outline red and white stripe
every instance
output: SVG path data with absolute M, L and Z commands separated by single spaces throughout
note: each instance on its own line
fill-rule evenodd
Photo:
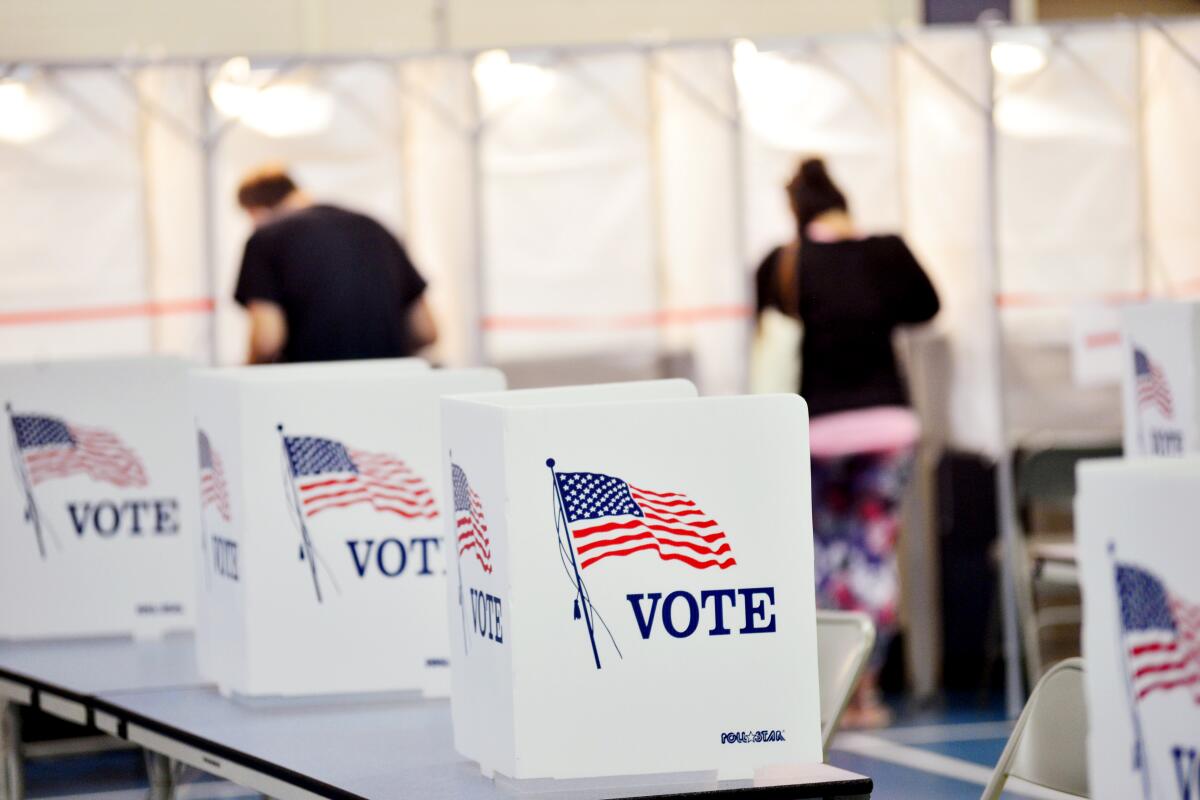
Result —
M 598 525 L 595 520 L 575 523 L 572 533 L 582 570 L 607 558 L 625 556 L 644 551 L 655 551 L 661 560 L 681 562 L 697 569 L 718 568 L 724 570 L 736 563 L 725 534 L 716 521 L 710 518 L 685 494 L 673 492 L 655 492 L 627 484 L 634 499 L 645 516 L 626 515 L 607 517 Z
M 418 476 L 401 460 L 388 454 L 348 449 L 347 454 L 358 469 L 357 473 L 326 473 L 297 483 L 305 515 L 310 517 L 325 510 L 344 507 L 360 503 L 369 503 L 375 510 L 393 513 L 408 519 L 435 519 L 438 515 L 435 499 L 424 480 Z
M 1164 417 L 1169 418 L 1173 416 L 1173 398 L 1165 374 L 1155 362 L 1149 362 L 1150 374 L 1139 376 L 1137 382 L 1138 403 L 1140 408 L 1151 407 L 1156 407 Z
M 458 511 L 456 519 L 458 538 L 459 557 L 468 552 L 472 552 L 485 573 L 491 573 L 493 569 L 491 561 L 492 555 L 481 501 L 477 493 L 469 487 L 470 511 Z
M 121 487 L 146 487 L 148 480 L 144 467 L 138 455 L 115 435 L 106 430 L 69 426 L 75 445 L 59 444 L 25 450 L 24 457 L 31 483 L 35 485 L 47 480 L 83 473 L 95 480 Z
M 1172 598 L 1170 602 L 1172 613 L 1176 620 L 1177 634 L 1173 636 L 1164 630 L 1156 630 L 1127 634 L 1129 668 L 1135 696 L 1139 700 L 1155 692 L 1181 688 L 1188 689 L 1195 703 L 1200 704 L 1200 606 L 1193 606 Z
M 229 522 L 232 517 L 227 485 L 224 477 L 222 463 L 215 450 L 210 450 L 211 467 L 202 468 L 200 472 L 200 484 L 201 504 L 202 508 L 208 506 L 214 507 L 223 520 Z

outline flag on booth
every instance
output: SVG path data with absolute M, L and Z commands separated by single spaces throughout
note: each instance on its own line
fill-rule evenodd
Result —
M 1171 418 L 1173 414 L 1173 398 L 1165 373 L 1142 349 L 1134 347 L 1135 379 L 1138 409 L 1144 409 L 1150 407 L 1156 408 L 1165 418 Z
M 201 508 L 212 506 L 225 521 L 230 521 L 232 516 L 227 483 L 224 475 L 222 462 L 218 454 L 212 447 L 208 436 L 202 431 L 198 431 L 199 453 Z
M 147 485 L 148 481 L 145 469 L 139 456 L 115 434 L 102 429 L 78 426 L 56 417 L 37 415 L 13 415 L 12 421 L 17 447 L 26 468 L 31 486 L 49 480 L 84 473 L 94 480 L 120 487 L 138 487 Z
M 1151 694 L 1179 689 L 1188 692 L 1194 702 L 1200 703 L 1200 607 L 1173 596 L 1159 579 L 1140 567 L 1118 564 L 1116 568 L 1116 581 L 1120 608 L 1123 643 L 1126 654 L 1126 666 L 1134 700 L 1139 702 Z
M 579 569 L 585 569 L 605 559 L 653 551 L 664 561 L 676 561 L 696 569 L 715 567 L 724 570 L 736 563 L 725 533 L 692 499 L 682 493 L 653 491 L 635 486 L 619 478 L 603 474 L 580 472 L 556 472 L 555 476 L 565 517 L 579 560 Z
M 469 551 L 475 556 L 485 573 L 492 573 L 490 541 L 487 534 L 487 526 L 482 503 L 478 495 L 471 487 L 464 471 L 457 464 L 452 464 L 452 479 L 454 494 L 454 510 L 456 518 L 456 529 L 458 537 L 458 554 L 460 558 Z
M 291 473 L 304 515 L 310 517 L 323 511 L 363 503 L 368 504 L 377 511 L 392 513 L 410 519 L 432 519 L 438 516 L 436 504 L 427 484 L 401 460 L 392 455 L 349 448 L 342 443 L 331 439 L 309 436 L 284 436 L 284 443 Z

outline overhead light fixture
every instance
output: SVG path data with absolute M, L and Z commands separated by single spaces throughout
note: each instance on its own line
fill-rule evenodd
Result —
M 333 102 L 329 94 L 306 83 L 295 80 L 272 83 L 274 75 L 270 70 L 253 69 L 248 59 L 236 56 L 222 65 L 210 87 L 209 93 L 215 107 L 226 117 L 239 120 L 248 127 L 267 136 L 278 138 L 316 133 L 327 126 L 332 116 Z
M 991 47 L 990 56 L 991 62 L 996 72 L 1008 77 L 1018 77 L 1036 73 L 1045 67 L 1048 61 L 1045 49 L 1031 42 L 1008 40 L 994 42 Z
M 45 136 L 54 128 L 55 121 L 52 108 L 46 98 L 39 96 L 32 91 L 29 82 L 17 79 L 0 79 L 0 140 L 16 143 L 30 142 Z
M 552 88 L 556 80 L 555 72 L 548 68 L 535 63 L 514 62 L 506 50 L 491 50 L 479 54 L 475 60 L 472 73 L 481 95 L 485 111 L 492 110 L 527 97 L 544 95 Z
M 752 59 L 758 55 L 758 49 L 755 43 L 748 39 L 735 39 L 732 44 L 732 50 L 734 59 L 744 61 Z

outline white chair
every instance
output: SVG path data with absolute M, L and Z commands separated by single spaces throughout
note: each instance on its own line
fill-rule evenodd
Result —
M 817 642 L 823 747 L 827 755 L 833 735 L 866 667 L 874 644 L 876 632 L 870 617 L 863 613 L 819 610 L 816 619 Z
M 1088 718 L 1084 693 L 1084 663 L 1082 658 L 1073 658 L 1057 663 L 1043 676 L 1023 710 L 988 784 L 983 793 L 982 800 L 994 800 L 999 797 L 1008 778 L 1012 777 L 1081 798 L 1088 798 L 1086 738 L 1088 727 Z

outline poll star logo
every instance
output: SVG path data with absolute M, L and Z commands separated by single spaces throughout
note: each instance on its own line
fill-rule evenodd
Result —
M 545 462 L 552 474 L 554 521 L 561 564 L 575 589 L 573 616 L 585 624 L 596 669 L 602 668 L 597 641 L 597 626 L 602 627 L 618 657 L 624 658 L 611 630 L 591 600 L 584 577 L 586 571 L 620 558 L 656 556 L 660 561 L 690 569 L 723 571 L 737 565 L 728 537 L 717 521 L 708 516 L 692 498 L 682 492 L 649 490 L 605 473 L 556 471 L 553 457 Z M 764 609 L 764 603 L 754 604 L 755 596 L 766 595 L 774 603 L 774 589 L 706 590 L 698 597 L 686 591 L 637 593 L 625 595 L 643 640 L 651 637 L 657 616 L 667 634 L 677 639 L 691 636 L 698 629 L 700 609 L 713 602 L 714 623 L 709 635 L 725 635 L 731 631 L 725 624 L 723 599 L 735 604 L 739 595 L 746 600 L 748 621 L 751 608 Z M 687 621 L 680 627 L 671 612 L 682 603 L 687 612 Z M 759 632 L 756 625 L 747 624 L 741 632 Z
M 322 437 L 286 435 L 282 424 L 276 426 L 282 441 L 285 482 L 293 518 L 301 537 L 299 559 L 307 562 L 318 604 L 324 600 L 317 565 L 323 569 L 336 591 L 341 591 L 328 563 L 314 544 L 306 520 L 328 511 L 359 505 L 370 506 L 376 513 L 395 515 L 410 521 L 434 520 L 439 516 L 435 500 L 425 481 L 394 455 L 355 449 L 337 440 Z M 396 577 L 403 572 L 408 561 L 408 550 L 400 539 L 388 538 L 378 542 L 373 539 L 346 541 L 358 578 L 365 578 L 372 562 L 385 577 Z M 441 544 L 437 537 L 413 537 L 408 547 L 420 547 L 422 562 L 418 575 L 434 574 L 429 567 L 429 547 Z M 396 554 L 390 568 L 386 559 L 388 552 Z
M 1162 579 L 1143 567 L 1117 561 L 1114 557 L 1115 584 L 1120 626 L 1120 671 L 1124 676 L 1135 741 L 1133 767 L 1140 775 L 1145 800 L 1162 795 L 1153 791 L 1147 739 L 1154 740 L 1154 732 L 1159 726 L 1155 718 L 1159 714 L 1192 714 L 1200 724 L 1200 606 L 1173 593 Z M 1194 742 L 1152 742 L 1164 758 L 1156 761 L 1173 764 L 1179 798 L 1200 796 L 1200 759 Z M 1185 703 L 1150 706 L 1150 698 L 1169 694 L 1181 696 Z M 1110 543 L 1109 552 L 1113 555 L 1115 547 Z
M 76 425 L 61 418 L 43 414 L 15 414 L 10 402 L 5 404 L 12 431 L 12 459 L 15 472 L 24 495 L 24 520 L 33 527 L 40 556 L 45 559 L 47 555 L 46 540 L 47 533 L 61 549 L 61 542 L 36 502 L 34 487 L 47 481 L 83 474 L 94 481 L 122 488 L 148 486 L 147 473 L 137 453 L 114 434 L 107 430 Z M 101 510 L 111 509 L 114 533 L 122 517 L 122 508 L 129 505 L 109 502 L 69 506 L 78 533 L 82 535 L 88 516 L 98 520 Z M 139 514 L 144 504 L 133 503 L 134 533 L 141 534 Z

